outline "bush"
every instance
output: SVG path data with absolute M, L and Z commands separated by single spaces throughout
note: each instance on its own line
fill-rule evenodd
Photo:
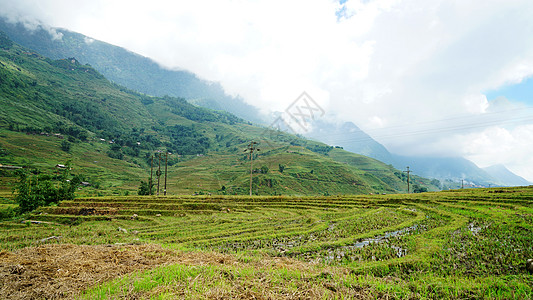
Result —
M 425 187 L 422 187 L 417 184 L 416 183 L 413 187 L 413 192 L 416 193 L 423 193 L 428 191 L 429 190 Z
M 16 214 L 15 210 L 11 207 L 7 207 L 7 208 L 0 209 L 0 220 L 4 220 L 14 218 Z
M 150 188 L 149 183 L 145 182 L 146 181 L 141 181 L 140 184 L 138 191 L 138 195 L 153 195 L 153 189 L 154 185 L 153 183 L 150 190 Z
M 54 203 L 58 203 L 61 200 L 68 200 L 74 198 L 74 193 L 81 180 L 79 177 L 75 176 L 71 180 L 67 180 L 68 173 L 68 169 L 63 172 L 58 181 L 45 174 L 37 175 L 30 175 L 24 171 L 19 172 L 19 181 L 16 186 L 14 192 L 17 193 L 15 200 L 19 205 L 18 210 L 21 213 L 29 212 L 40 206 L 46 206 Z
M 263 174 L 267 174 L 269 170 L 270 169 L 266 166 L 264 164 L 261 168 L 261 173 Z
M 67 140 L 63 140 L 61 144 L 61 150 L 66 151 L 64 152 L 69 152 L 71 148 L 71 143 L 68 141 Z

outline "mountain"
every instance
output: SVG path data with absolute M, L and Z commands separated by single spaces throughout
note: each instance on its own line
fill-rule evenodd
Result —
M 532 184 L 532 183 L 508 170 L 504 165 L 499 164 L 488 167 L 482 169 L 495 178 L 505 186 L 528 186 Z
M 29 30 L 21 23 L 13 24 L 0 17 L 0 31 L 4 32 L 15 42 L 40 54 L 53 59 L 61 59 L 74 56 L 81 64 L 88 64 L 111 81 L 128 88 L 148 95 L 182 97 L 198 105 L 214 109 L 227 111 L 249 121 L 259 123 L 264 122 L 258 110 L 254 107 L 245 103 L 241 98 L 227 95 L 219 84 L 202 80 L 192 73 L 185 70 L 170 70 L 163 68 L 152 60 L 129 51 L 123 48 L 111 45 L 74 32 L 62 29 L 55 29 L 54 35 L 40 26 L 33 30 Z
M 352 123 L 348 122 L 337 124 L 317 120 L 313 124 L 313 130 L 305 134 L 307 137 L 324 142 L 331 145 L 338 145 L 349 151 L 371 157 L 393 166 L 403 171 L 408 165 L 415 174 L 425 177 L 437 179 L 450 185 L 456 187 L 460 186 L 461 181 L 466 181 L 469 185 L 482 186 L 508 185 L 505 182 L 481 169 L 472 162 L 464 158 L 458 157 L 435 157 L 405 156 L 390 153 L 386 148 Z
M 305 134 L 305 136 L 331 145 L 339 145 L 348 151 L 371 157 L 381 161 L 391 163 L 393 158 L 390 152 L 382 145 L 373 139 L 367 134 L 351 122 L 345 122 L 340 124 L 336 124 L 331 122 L 327 122 L 320 120 L 316 120 L 312 125 L 313 130 Z
M 25 167 L 37 172 L 51 172 L 55 165 L 70 162 L 73 171 L 95 185 L 84 192 L 90 195 L 123 192 L 135 192 L 140 180 L 147 180 L 152 164 L 161 169 L 161 160 L 168 162 L 168 192 L 173 193 L 214 193 L 247 194 L 250 175 L 250 158 L 244 151 L 251 141 L 257 141 L 261 151 L 255 153 L 252 167 L 254 192 L 266 195 L 280 194 L 293 195 L 386 193 L 403 192 L 406 188 L 405 174 L 376 160 L 286 133 L 269 134 L 267 128 L 255 126 L 244 120 L 229 113 L 195 106 L 182 98 L 149 96 L 135 92 L 110 81 L 92 67 L 79 61 L 73 57 L 54 60 L 14 43 L 6 34 L 0 32 L 0 164 Z M 437 189 L 428 179 L 418 178 L 419 184 L 431 190 Z M 160 153 L 172 153 L 168 158 Z M 0 175 L 0 185 L 4 182 Z
M 476 186 L 503 185 L 503 184 L 472 162 L 464 158 L 458 157 L 413 157 L 393 155 L 393 165 L 398 168 L 404 168 L 408 165 L 415 174 L 431 178 L 435 178 L 442 181 L 449 181 L 458 183 L 463 182 L 469 185 Z
M 63 29 L 55 29 L 54 35 L 40 26 L 33 31 L 27 29 L 21 24 L 11 24 L 0 17 L 0 30 L 5 31 L 12 40 L 45 56 L 55 59 L 62 59 L 73 56 L 81 64 L 88 64 L 113 82 L 148 95 L 182 97 L 194 105 L 230 112 L 240 118 L 260 124 L 264 122 L 257 109 L 245 103 L 242 99 L 226 95 L 220 85 L 199 79 L 193 74 L 184 70 L 176 71 L 164 69 L 151 60 L 118 47 Z M 409 165 L 421 176 L 459 182 L 464 179 L 477 185 L 500 184 L 494 178 L 470 162 L 466 162 L 464 158 L 442 158 L 408 157 L 391 154 L 386 148 L 350 122 L 339 124 L 317 120 L 313 126 L 314 130 L 306 134 L 307 137 L 332 145 L 338 145 L 349 151 L 374 158 L 401 169 Z

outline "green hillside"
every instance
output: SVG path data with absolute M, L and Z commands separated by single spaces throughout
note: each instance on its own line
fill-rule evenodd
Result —
M 266 128 L 258 127 L 228 113 L 197 107 L 180 98 L 166 97 L 153 97 L 131 91 L 110 82 L 90 66 L 81 64 L 74 58 L 52 60 L 15 44 L 3 33 L 0 38 L 0 101 L 2 108 L 0 115 L 0 164 L 30 167 L 52 173 L 55 165 L 70 162 L 74 173 L 85 177 L 93 185 L 78 192 L 82 194 L 136 193 L 140 180 L 148 180 L 152 154 L 170 152 L 167 188 L 169 193 L 195 193 L 246 194 L 248 190 L 250 162 L 244 150 L 251 141 L 258 141 L 260 150 L 254 157 L 253 178 L 254 194 L 298 194 L 302 195 L 384 193 L 392 193 L 406 190 L 406 178 L 401 172 L 376 160 L 284 133 L 267 134 Z M 425 182 L 430 190 L 437 188 Z
M 134 90 L 150 95 L 161 96 L 167 95 L 184 98 L 201 106 L 219 110 L 224 110 L 251 121 L 256 122 L 263 121 L 257 109 L 246 103 L 240 98 L 227 95 L 219 84 L 202 80 L 194 74 L 184 70 L 170 70 L 163 68 L 151 59 L 138 55 L 127 50 L 77 33 L 62 29 L 56 29 L 62 35 L 62 39 L 55 39 L 43 27 L 38 27 L 33 30 L 29 30 L 19 23 L 14 25 L 0 16 L 0 31 L 4 31 L 11 39 L 27 48 L 32 49 L 47 57 L 54 59 L 60 59 L 68 57 L 75 57 L 83 64 L 87 63 L 111 81 Z

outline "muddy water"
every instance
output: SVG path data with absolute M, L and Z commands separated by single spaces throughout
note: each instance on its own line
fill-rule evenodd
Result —
M 311 252 L 301 253 L 294 255 L 290 255 L 306 260 L 310 260 L 323 262 L 327 263 L 338 262 L 345 260 L 350 261 L 373 260 L 380 260 L 385 257 L 389 258 L 396 257 L 402 257 L 408 254 L 408 250 L 397 245 L 393 244 L 392 240 L 397 237 L 416 231 L 424 231 L 428 229 L 425 225 L 415 225 L 398 230 L 389 232 L 382 235 L 370 238 L 360 240 L 350 245 L 335 247 Z M 382 245 L 380 248 L 365 249 L 371 245 Z
M 354 244 L 331 249 L 328 252 L 329 255 L 325 258 L 325 261 L 329 261 L 340 260 L 347 258 L 350 260 L 355 260 L 351 257 L 346 257 L 353 253 L 357 250 L 367 246 L 371 244 L 376 244 L 388 242 L 390 238 L 399 236 L 410 232 L 419 229 L 420 225 L 413 225 L 413 226 L 394 231 L 388 232 L 383 235 L 358 241 Z M 395 251 L 397 257 L 402 257 L 407 255 L 407 249 L 391 244 L 387 246 Z M 376 256 L 372 256 L 372 260 L 376 260 Z

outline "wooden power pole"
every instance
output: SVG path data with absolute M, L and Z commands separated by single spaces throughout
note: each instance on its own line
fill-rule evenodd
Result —
M 165 171 L 164 188 L 164 194 L 166 197 L 167 187 L 167 174 L 168 158 L 168 151 L 166 151 L 165 160 Z
M 253 152 L 256 151 L 260 151 L 260 149 L 256 147 L 257 143 L 257 142 L 252 141 L 249 145 L 247 149 L 244 150 L 244 152 L 247 152 L 248 150 L 250 157 L 250 187 L 249 192 L 250 190 L 250 196 L 252 196 L 252 183 L 253 165 Z
M 405 167 L 408 169 L 406 171 L 402 171 L 407 173 L 407 191 L 409 195 L 410 191 L 410 173 L 413 171 L 410 171 L 409 166 Z
M 160 185 L 161 167 L 161 153 L 159 153 L 158 158 L 158 170 L 156 171 L 157 181 L 157 196 L 159 196 L 160 192 Z
M 149 184 L 149 195 L 152 195 L 153 176 L 153 154 L 151 157 L 151 168 Z

